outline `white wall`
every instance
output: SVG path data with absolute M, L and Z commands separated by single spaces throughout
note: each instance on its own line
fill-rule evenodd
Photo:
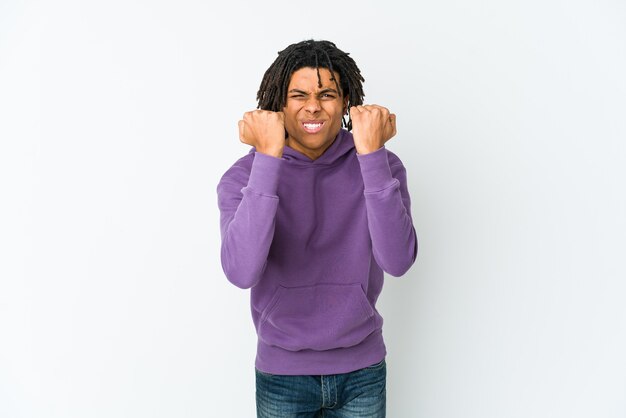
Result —
M 626 149 L 626 7 L 623 1 L 355 1 L 316 3 L 285 1 L 228 2 L 215 7 L 204 1 L 0 1 L 0 417 L 38 417 L 249 417 L 254 415 L 254 336 L 246 292 L 229 285 L 219 266 L 219 234 L 215 187 L 224 170 L 248 149 L 237 141 L 236 123 L 242 113 L 255 107 L 255 94 L 264 71 L 284 46 L 308 38 L 332 40 L 356 59 L 365 75 L 366 102 L 386 105 L 398 114 L 399 133 L 388 145 L 407 165 L 420 253 L 416 265 L 403 279 L 388 278 L 379 306 L 385 318 L 385 335 L 389 352 L 388 415 L 392 417 L 466 418 L 621 417 L 626 416 L 626 269 L 624 265 Z

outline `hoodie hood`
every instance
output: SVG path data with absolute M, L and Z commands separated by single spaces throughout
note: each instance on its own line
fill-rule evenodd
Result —
M 333 142 L 330 146 L 318 159 L 314 160 L 286 145 L 284 146 L 282 159 L 286 161 L 290 164 L 301 166 L 325 166 L 332 165 L 348 153 L 353 153 L 355 148 L 352 134 L 347 130 L 342 128 Z M 254 153 L 256 148 L 252 148 L 249 153 Z

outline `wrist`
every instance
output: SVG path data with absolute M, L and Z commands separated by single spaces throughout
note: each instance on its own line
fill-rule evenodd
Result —
M 366 146 L 368 147 L 360 146 L 355 146 L 358 155 L 366 155 L 377 151 L 383 147 L 381 146 L 377 146 L 379 147 L 373 146 Z
M 283 153 L 283 148 L 282 146 L 280 147 L 258 147 L 257 146 L 256 151 L 263 154 L 277 158 L 281 158 Z

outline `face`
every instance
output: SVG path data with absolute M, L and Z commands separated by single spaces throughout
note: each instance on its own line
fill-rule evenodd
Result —
M 332 143 L 341 129 L 342 117 L 345 113 L 347 98 L 342 97 L 335 82 L 331 80 L 331 72 L 323 67 L 319 69 L 322 87 L 318 87 L 318 76 L 315 68 L 305 67 L 294 72 L 291 77 L 288 88 L 286 104 L 283 110 L 285 118 L 285 128 L 288 134 L 287 145 L 314 160 L 321 156 Z M 335 73 L 336 80 L 339 86 L 339 76 Z

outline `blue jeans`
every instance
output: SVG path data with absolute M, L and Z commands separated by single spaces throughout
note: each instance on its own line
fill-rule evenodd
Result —
M 320 417 L 353 418 L 359 417 L 376 418 L 384 418 L 386 410 L 386 364 L 384 358 L 380 363 L 348 373 L 332 375 L 296 376 L 267 374 L 256 369 L 256 396 L 257 418 L 316 418 Z

